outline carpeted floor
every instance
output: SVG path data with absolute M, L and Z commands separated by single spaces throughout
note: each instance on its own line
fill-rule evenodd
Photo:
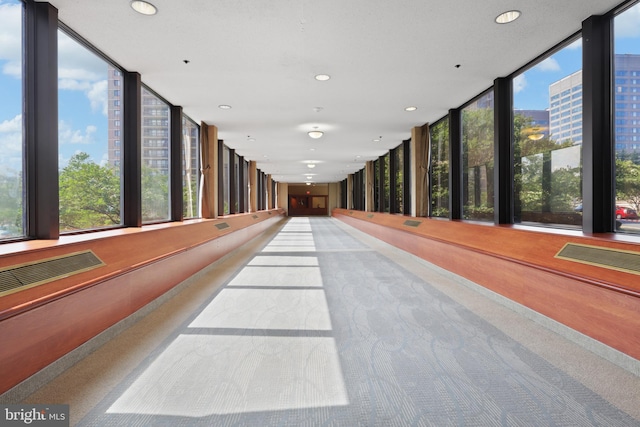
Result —
M 211 269 L 170 300 L 30 396 L 27 402 L 70 403 L 73 424 L 86 426 L 478 426 L 640 426 L 640 378 L 611 363 L 465 285 L 456 277 L 359 233 L 332 218 L 290 218 L 278 232 L 214 265 Z

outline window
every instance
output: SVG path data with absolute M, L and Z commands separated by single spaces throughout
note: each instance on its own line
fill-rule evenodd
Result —
M 170 187 L 169 160 L 169 150 L 149 150 L 154 153 L 145 153 L 144 147 L 150 146 L 150 136 L 169 136 L 169 105 L 144 87 L 142 93 L 142 104 L 152 103 L 158 105 L 158 109 L 164 111 L 162 125 L 150 127 L 146 124 L 148 119 L 144 114 L 142 120 L 142 133 L 143 137 L 142 146 L 142 198 L 141 202 L 143 223 L 166 221 L 170 219 L 170 208 L 169 191 Z
M 489 92 L 466 107 L 462 111 L 463 186 L 463 219 L 493 221 L 494 200 L 493 196 L 494 124 L 493 92 Z
M 0 29 L 0 168 L 0 239 L 20 237 L 25 236 L 23 177 L 24 146 L 22 129 L 23 105 L 22 80 L 23 76 L 22 63 L 22 20 L 23 6 L 20 1 L 11 0 L 0 5 L 0 21 L 3 25 Z
M 199 157 L 199 127 L 191 120 L 187 116 L 183 115 L 182 120 L 182 150 L 183 162 L 182 166 L 183 198 L 183 217 L 188 218 L 199 217 L 198 199 Z
M 625 121 L 616 121 L 615 133 L 616 147 L 615 153 L 616 223 L 616 228 L 619 232 L 632 233 L 640 233 L 640 226 L 637 221 L 637 216 L 640 211 L 640 150 L 636 142 L 637 138 L 634 134 L 640 133 L 640 126 L 636 119 Z M 640 3 L 614 17 L 614 62 L 615 75 L 629 74 L 635 77 L 640 66 L 640 34 L 634 30 L 640 27 Z M 638 117 L 640 110 L 635 95 L 620 100 L 616 98 L 615 109 L 615 117 Z M 626 82 L 617 83 L 622 92 L 636 92 L 638 88 L 631 88 L 630 85 L 638 83 L 635 78 Z
M 109 107 L 109 85 L 118 78 L 109 78 L 112 67 L 101 58 L 61 30 L 58 30 L 58 83 L 59 113 L 58 128 L 59 150 L 59 195 L 60 233 L 121 225 L 121 171 L 115 162 L 119 159 L 115 152 L 116 123 L 114 111 L 120 107 Z
M 222 170 L 223 178 L 223 202 L 224 200 L 223 213 L 224 215 L 228 215 L 230 212 L 230 160 L 229 162 L 230 153 L 229 148 L 225 145 L 223 149 L 223 153 L 221 153 L 223 157 L 223 166 Z M 260 210 L 260 208 L 257 209 Z
M 431 216 L 438 217 L 449 217 L 449 121 L 446 117 L 430 128 L 431 150 Z
M 580 96 L 582 88 L 582 51 L 579 39 L 533 66 L 514 78 L 514 161 L 514 211 L 515 221 L 535 225 L 558 225 L 567 228 L 580 227 L 582 223 L 581 207 L 581 184 L 582 103 Z M 561 117 L 554 116 L 548 117 L 548 109 L 557 95 L 576 91 L 579 99 L 563 105 Z M 546 119 L 547 126 L 536 125 Z M 554 68 L 547 65 L 554 64 Z

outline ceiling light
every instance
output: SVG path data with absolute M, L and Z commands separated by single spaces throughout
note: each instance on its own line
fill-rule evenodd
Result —
M 314 138 L 312 139 L 317 139 L 322 137 L 323 136 L 323 132 L 321 131 L 316 130 L 308 132 L 309 137 Z
M 515 21 L 520 16 L 521 12 L 517 10 L 510 10 L 512 11 L 508 11 L 501 14 L 496 17 L 495 22 L 499 24 L 506 24 Z
M 224 105 L 219 105 L 218 108 L 227 110 L 233 108 L 229 105 L 225 105 L 223 104 Z
M 312 176 L 307 176 L 306 178 L 310 180 L 312 179 Z
M 315 168 L 315 164 L 307 164 L 308 168 Z
M 309 186 L 312 184 L 310 182 L 306 182 L 306 185 Z
M 157 12 L 157 8 L 149 2 L 138 0 L 133 0 L 130 4 L 133 9 L 137 12 L 144 15 L 155 15 Z
M 405 111 L 409 111 L 408 112 L 417 110 L 417 107 L 413 106 L 408 106 L 410 107 L 407 107 L 406 106 Z
M 329 75 L 325 74 L 319 74 L 315 76 L 315 79 L 319 81 L 326 81 L 330 80 L 331 77 Z

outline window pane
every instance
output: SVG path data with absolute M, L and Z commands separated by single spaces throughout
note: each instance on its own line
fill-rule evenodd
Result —
M 120 148 L 113 145 L 121 128 L 121 117 L 116 113 L 121 107 L 114 105 L 110 98 L 114 86 L 122 84 L 120 73 L 102 59 L 63 32 L 58 29 L 58 83 L 59 119 L 58 123 L 59 161 L 60 232 L 67 232 L 121 225 L 121 199 Z
M 198 201 L 199 157 L 199 129 L 196 124 L 183 115 L 182 122 L 182 147 L 183 163 L 182 167 L 183 197 L 183 217 L 188 218 L 199 217 Z
M 170 110 L 168 104 L 143 87 L 142 92 L 142 169 L 142 203 L 142 222 L 150 222 L 167 221 L 170 217 L 170 208 L 169 191 L 170 187 L 169 148 L 170 129 L 169 124 Z
M 614 65 L 615 69 L 614 96 L 615 100 L 615 134 L 616 176 L 616 227 L 618 231 L 630 233 L 640 233 L 640 223 L 638 223 L 638 212 L 640 212 L 640 31 L 640 3 L 614 18 L 615 39 L 614 37 L 615 51 Z
M 241 197 L 240 190 L 240 157 L 237 153 L 234 156 L 234 164 L 235 186 L 234 190 L 235 194 L 235 205 L 234 212 L 239 214 L 240 195 Z
M 431 149 L 431 215 L 435 217 L 449 217 L 449 122 L 447 118 L 438 122 L 430 129 Z
M 224 145 L 222 156 L 223 154 L 223 193 L 224 209 L 223 214 L 226 215 L 230 213 L 230 161 L 229 163 L 230 152 L 228 147 Z
M 515 77 L 513 81 L 514 103 L 514 210 L 515 222 L 535 224 L 561 225 L 566 228 L 580 227 L 582 223 L 581 206 L 582 89 L 582 57 L 581 40 L 578 40 Z
M 489 221 L 493 220 L 494 193 L 493 188 L 494 134 L 494 123 L 493 92 L 489 92 L 462 110 L 463 181 L 463 217 L 467 219 Z
M 22 14 L 23 7 L 20 1 L 8 1 L 0 5 L 0 184 L 0 239 L 20 237 L 25 235 L 23 185 L 23 171 L 24 149 L 22 127 Z
M 390 160 L 390 154 L 388 151 L 383 157 L 383 164 L 380 166 L 383 167 L 384 181 L 384 193 L 382 197 L 383 208 L 383 212 L 390 212 L 390 166 L 389 168 Z
M 403 168 L 404 160 L 404 146 L 401 144 L 394 152 L 395 169 L 396 175 L 395 179 L 396 185 L 395 197 L 396 199 L 394 205 L 396 213 L 403 213 L 403 178 L 404 172 Z

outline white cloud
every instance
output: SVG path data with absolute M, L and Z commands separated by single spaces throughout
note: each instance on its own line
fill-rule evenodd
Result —
M 108 83 L 105 77 L 107 72 L 108 66 L 104 61 L 70 38 L 64 33 L 59 31 L 58 36 L 59 48 L 58 85 L 61 90 L 71 90 L 84 92 L 90 102 L 93 111 L 99 111 L 106 116 L 108 112 Z
M 12 119 L 6 120 L 0 123 L 0 134 L 4 133 L 8 133 L 21 132 L 22 126 L 22 116 L 23 115 L 19 114 Z
M 106 117 L 108 114 L 108 80 L 102 80 L 93 84 L 91 88 L 87 91 L 87 95 L 90 101 L 93 112 L 100 110 Z
M 22 149 L 23 145 L 22 130 L 22 116 L 18 115 L 11 119 L 0 122 L 0 167 L 1 173 L 8 176 L 15 175 L 18 171 L 22 170 Z
M 86 127 L 84 131 L 72 128 L 69 124 L 62 120 L 59 120 L 59 145 L 78 144 L 86 145 L 95 143 L 94 135 L 95 135 L 97 130 L 96 126 L 90 125 Z
M 539 71 L 545 72 L 554 71 L 559 71 L 561 68 L 559 64 L 554 58 L 550 57 L 544 60 L 535 66 L 536 67 L 533 67 Z
M 21 69 L 21 59 L 22 45 L 21 36 L 22 32 L 21 27 L 21 22 L 22 18 L 21 14 L 22 4 L 4 4 L 0 3 L 0 61 L 6 61 L 2 68 L 2 73 L 20 78 L 22 74 Z
M 615 18 L 614 25 L 615 37 L 622 37 L 631 38 L 640 37 L 640 3 L 619 15 Z
M 513 79 L 513 88 L 514 94 L 516 94 L 520 92 L 526 88 L 527 86 L 527 82 L 525 74 L 524 73 L 517 76 Z

